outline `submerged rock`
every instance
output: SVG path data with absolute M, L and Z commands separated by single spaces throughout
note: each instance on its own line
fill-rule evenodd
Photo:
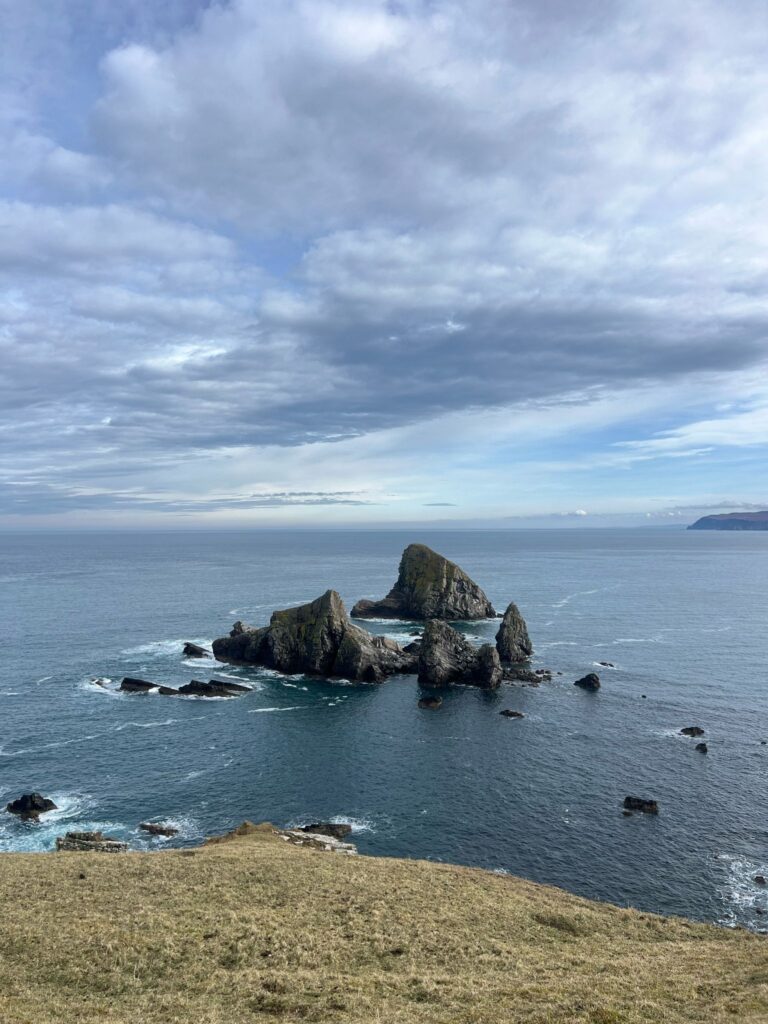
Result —
M 688 727 L 685 727 L 680 730 L 680 734 L 691 737 L 696 737 L 704 735 L 705 731 L 703 728 L 696 726 L 692 726 Z
M 705 742 L 701 742 L 696 744 L 695 749 L 696 751 L 704 754 L 708 753 L 708 747 Z
M 645 813 L 654 814 L 658 814 L 658 805 L 657 801 L 633 796 L 626 796 L 623 802 L 623 806 L 626 810 L 633 811 L 639 811 Z
M 516 719 L 525 717 L 524 713 L 515 710 L 509 709 L 505 709 L 498 713 L 502 716 L 510 718 L 516 718 Z
M 138 824 L 140 829 L 154 836 L 171 837 L 178 834 L 179 829 L 175 827 L 159 823 L 146 822 Z
M 352 826 L 345 823 L 323 822 L 316 822 L 314 823 L 299 827 L 292 831 L 298 831 L 317 835 L 328 836 L 338 839 L 342 839 L 352 833 Z
M 597 691 L 600 687 L 600 680 L 598 675 L 594 673 L 590 673 L 575 681 L 574 685 L 583 689 L 591 691 Z
M 16 815 L 23 820 L 37 820 L 41 814 L 58 809 L 53 801 L 36 792 L 23 795 L 6 805 L 6 811 Z
M 512 663 L 524 661 L 532 655 L 533 648 L 524 619 L 515 603 L 511 602 L 504 613 L 500 627 L 496 635 L 496 646 L 502 663 Z
M 416 671 L 416 654 L 406 652 L 394 641 L 382 636 L 373 636 L 349 621 L 343 602 L 337 592 L 330 590 L 309 604 L 273 612 L 269 627 L 250 629 L 237 622 L 229 637 L 216 639 L 212 647 L 217 660 L 239 664 L 257 664 L 289 674 L 299 673 L 371 682 L 378 682 L 391 675 Z
M 470 620 L 492 617 L 496 614 L 490 602 L 480 587 L 457 565 L 423 544 L 411 544 L 404 551 L 400 561 L 398 579 L 386 597 L 379 601 L 359 600 L 351 610 L 354 617 L 378 617 L 423 620 L 433 619 L 452 620 Z
M 476 648 L 463 636 L 444 622 L 433 618 L 426 625 L 418 665 L 418 681 L 424 685 L 439 687 L 455 683 L 491 688 L 499 687 L 502 677 L 501 666 L 496 648 L 488 644 Z
M 418 707 L 421 709 L 428 709 L 435 710 L 440 708 L 443 703 L 443 698 L 439 696 L 425 696 L 418 699 Z
M 90 832 L 68 832 L 62 837 L 56 839 L 56 851 L 118 853 L 128 851 L 128 843 L 104 835 L 99 830 Z
M 185 657 L 196 658 L 208 658 L 212 656 L 206 649 L 192 642 L 185 642 L 183 649 L 183 654 Z

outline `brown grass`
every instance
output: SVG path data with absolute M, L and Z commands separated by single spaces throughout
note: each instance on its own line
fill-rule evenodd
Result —
M 369 1024 L 621 1024 L 731 1021 L 740 1024 L 768 1023 L 768 942 L 759 936 L 592 903 L 551 888 L 477 870 L 423 862 L 342 856 L 290 846 L 265 829 L 197 850 L 115 855 L 79 853 L 4 855 L 0 859 L 0 1021 L 5 1024 L 264 1024 L 275 1021 L 354 1022 Z

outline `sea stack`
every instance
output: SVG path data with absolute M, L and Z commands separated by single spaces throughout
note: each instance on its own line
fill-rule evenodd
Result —
M 533 649 L 525 621 L 516 604 L 512 601 L 506 609 L 499 629 L 496 635 L 496 646 L 502 663 L 514 663 L 526 660 L 532 655 Z
M 457 565 L 423 544 L 411 544 L 403 551 L 397 581 L 386 597 L 379 601 L 359 600 L 352 609 L 353 618 L 387 618 L 421 620 L 435 619 L 446 620 L 474 620 L 496 616 L 493 607 L 481 588 Z
M 432 687 L 440 687 L 455 683 L 490 688 L 499 687 L 502 677 L 501 666 L 496 648 L 489 644 L 476 648 L 463 636 L 444 622 L 434 619 L 427 623 L 418 662 L 418 680 L 420 684 Z
M 354 681 L 379 682 L 391 675 L 416 671 L 416 654 L 406 652 L 395 642 L 383 636 L 373 636 L 350 622 L 341 598 L 336 591 L 328 590 L 325 594 L 308 604 L 273 612 L 269 626 L 253 629 L 236 622 L 229 636 L 213 641 L 213 652 L 216 660 L 238 664 L 257 664 L 289 674 L 303 673 L 310 675 L 345 678 Z

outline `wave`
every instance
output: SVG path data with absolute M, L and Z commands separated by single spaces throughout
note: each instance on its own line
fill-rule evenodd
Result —
M 755 930 L 766 931 L 765 917 L 768 913 L 768 890 L 754 881 L 755 876 L 768 877 L 768 861 L 758 861 L 735 855 L 721 854 L 716 856 L 716 860 L 724 865 L 726 870 L 726 880 L 717 888 L 716 893 L 721 902 L 725 904 L 725 912 L 717 923 L 732 927 L 743 924 Z
M 570 603 L 574 599 L 581 596 L 591 596 L 604 590 L 607 588 L 597 588 L 595 589 L 577 592 L 568 595 L 557 602 L 553 603 L 551 607 L 559 609 Z
M 148 655 L 157 657 L 182 654 L 185 643 L 191 642 L 210 650 L 213 640 L 208 638 L 192 638 L 188 637 L 150 642 L 130 648 L 121 650 L 119 654 L 130 657 L 137 655 Z M 192 659 L 197 666 L 213 659 L 206 659 Z
M 308 705 L 303 705 L 299 706 L 271 707 L 252 709 L 246 713 L 252 714 L 257 713 L 275 712 L 298 710 L 304 709 Z

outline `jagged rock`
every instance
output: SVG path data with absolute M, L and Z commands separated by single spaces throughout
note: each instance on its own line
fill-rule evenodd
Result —
M 626 796 L 623 803 L 624 808 L 631 811 L 638 811 L 651 814 L 658 814 L 658 805 L 657 801 L 648 799 L 640 798 L 632 796 Z
M 524 661 L 532 655 L 533 649 L 525 622 L 516 604 L 511 602 L 504 613 L 500 627 L 496 635 L 496 644 L 500 659 L 502 663 L 512 663 Z
M 705 742 L 701 742 L 696 744 L 695 749 L 696 751 L 704 754 L 708 753 L 708 747 Z
M 414 641 L 404 645 L 403 650 L 408 653 L 414 654 L 418 654 L 421 649 L 422 643 L 419 639 L 419 641 Z
M 178 688 L 177 694 L 182 695 L 210 698 L 215 697 L 233 697 L 249 691 L 249 687 L 239 684 L 216 680 L 204 681 L 192 680 Z
M 510 718 L 523 718 L 525 717 L 524 713 L 514 710 L 509 709 L 505 709 L 498 713 L 502 716 Z
M 428 709 L 435 710 L 440 708 L 443 703 L 443 698 L 439 696 L 427 696 L 419 698 L 418 702 L 418 707 L 422 709 Z
M 415 671 L 417 659 L 414 653 L 408 653 L 394 641 L 382 636 L 373 636 L 349 621 L 342 601 L 337 592 L 330 590 L 309 604 L 274 612 L 267 627 L 250 629 L 237 622 L 229 637 L 214 640 L 213 648 L 216 660 L 240 664 L 257 664 L 289 674 L 299 673 L 372 682 L 378 682 L 390 675 Z
M 465 637 L 440 620 L 432 619 L 427 622 L 418 663 L 418 680 L 422 685 L 439 687 L 454 683 L 491 688 L 499 687 L 502 677 L 501 666 L 496 648 L 488 644 L 478 648 L 473 647 Z
M 119 690 L 127 692 L 145 693 L 158 688 L 160 684 L 136 678 L 126 677 L 122 679 Z
M 598 675 L 594 673 L 590 673 L 575 681 L 574 685 L 583 689 L 591 691 L 597 691 L 600 687 L 600 680 Z
M 345 823 L 323 822 L 317 822 L 305 826 L 301 826 L 294 830 L 317 835 L 328 836 L 338 839 L 342 839 L 352 833 L 352 826 Z
M 705 731 L 702 727 L 694 726 L 685 727 L 680 730 L 680 734 L 691 737 L 696 737 L 704 735 Z
M 128 843 L 105 836 L 101 831 L 93 832 L 68 832 L 62 837 L 56 837 L 56 851 L 118 853 L 128 851 Z
M 172 826 L 157 823 L 146 822 L 138 824 L 140 829 L 154 836 L 171 837 L 178 834 L 179 829 Z
M 185 642 L 183 649 L 183 654 L 185 657 L 196 658 L 207 658 L 211 657 L 210 653 L 200 646 L 191 642 Z
M 23 820 L 37 820 L 41 814 L 57 809 L 57 805 L 53 801 L 37 792 L 33 792 L 29 794 L 25 794 L 6 805 L 6 811 L 16 815 Z
M 426 620 L 435 618 L 445 620 L 470 620 L 492 617 L 496 614 L 490 602 L 480 587 L 457 565 L 422 544 L 411 544 L 402 553 L 397 581 L 386 597 L 379 601 L 359 600 L 352 610 L 353 617 L 374 617 Z

